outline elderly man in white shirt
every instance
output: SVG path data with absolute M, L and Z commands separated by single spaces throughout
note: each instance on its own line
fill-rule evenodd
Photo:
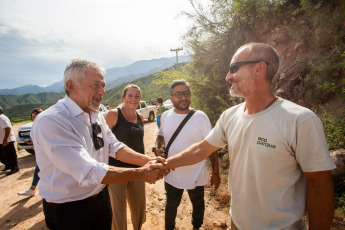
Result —
M 166 171 L 156 169 L 151 171 L 149 165 L 157 161 L 164 162 L 163 158 L 153 158 L 137 153 L 122 143 L 118 141 L 109 129 L 103 117 L 99 112 L 99 107 L 105 92 L 105 83 L 103 73 L 103 68 L 96 64 L 85 60 L 76 59 L 66 67 L 64 78 L 64 85 L 67 96 L 45 111 L 41 113 L 34 123 L 31 133 L 35 149 L 37 163 L 40 169 L 40 175 L 39 193 L 43 200 L 43 207 L 47 228 L 52 229 L 110 229 L 112 215 L 108 192 L 105 185 L 127 181 L 141 180 L 152 183 L 166 175 Z M 108 156 L 114 157 L 122 161 L 142 166 L 141 168 L 117 168 L 108 165 Z

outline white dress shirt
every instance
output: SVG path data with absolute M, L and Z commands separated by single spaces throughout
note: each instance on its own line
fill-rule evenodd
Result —
M 101 183 L 108 170 L 108 156 L 115 157 L 115 153 L 126 145 L 118 141 L 107 125 L 103 116 L 97 111 L 89 114 L 83 111 L 73 100 L 66 96 L 51 107 L 43 112 L 36 118 L 32 128 L 31 135 L 34 144 L 37 164 L 40 170 L 39 195 L 48 202 L 57 203 L 62 203 L 84 199 L 98 193 L 103 189 L 105 185 Z M 100 125 L 102 132 L 98 136 L 103 138 L 104 142 L 104 147 L 96 151 L 92 139 L 92 129 L 90 121 L 90 115 L 92 123 L 96 122 Z
M 5 136 L 5 128 L 11 128 L 10 134 L 7 140 L 9 141 L 7 142 L 11 142 L 15 141 L 15 137 L 11 123 L 8 117 L 3 114 L 1 114 L 0 117 L 0 144 L 3 144 L 3 140 Z

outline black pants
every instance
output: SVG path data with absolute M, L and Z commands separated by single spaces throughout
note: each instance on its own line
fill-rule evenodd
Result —
M 165 220 L 165 230 L 171 230 L 175 229 L 175 221 L 177 213 L 177 209 L 180 204 L 183 193 L 184 190 L 176 188 L 165 182 L 165 186 L 167 201 L 166 199 Z M 204 213 L 205 209 L 204 192 L 204 186 L 199 186 L 191 190 L 187 190 L 190 199 L 193 207 L 192 218 L 192 224 L 194 228 L 200 228 L 203 223 Z
M 93 229 L 102 230 L 111 230 L 112 215 L 112 211 L 110 203 L 108 190 L 106 186 L 98 195 L 94 197 L 90 197 L 83 200 L 63 203 L 60 204 L 56 203 L 49 203 L 43 198 L 43 209 L 45 217 L 46 226 L 50 229 L 57 230 L 95 230 Z
M 9 142 L 8 145 L 4 146 L 1 143 L 0 148 L 0 160 L 4 165 L 9 167 L 11 169 L 17 167 L 18 167 L 17 156 L 16 150 L 14 144 L 14 140 L 13 142 Z

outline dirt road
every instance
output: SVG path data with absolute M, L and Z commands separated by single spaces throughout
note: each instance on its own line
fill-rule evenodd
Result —
M 33 230 L 42 229 L 46 229 L 42 207 L 42 198 L 38 195 L 31 197 L 26 197 L 18 196 L 16 192 L 28 189 L 30 185 L 34 171 L 35 163 L 35 157 L 22 150 L 18 152 L 20 172 L 13 175 L 7 176 L 2 171 L 0 174 L 0 229 L 3 230 L 11 229 L 16 230 L 25 229 Z M 230 222 L 230 217 L 228 213 L 229 207 L 229 199 L 226 189 L 226 178 L 222 178 L 222 184 L 218 191 L 214 193 L 210 187 L 206 187 L 205 195 L 206 207 L 205 220 L 202 229 L 226 229 Z M 165 195 L 163 179 L 153 184 L 146 184 L 147 210 L 147 219 L 143 227 L 144 230 L 160 230 L 164 229 L 164 217 Z M 181 204 L 178 210 L 176 221 L 176 225 L 178 229 L 192 229 L 191 220 L 191 214 L 192 208 L 187 194 L 184 193 Z M 153 145 L 156 138 L 157 128 L 155 122 L 150 123 L 145 123 L 145 145 L 146 153 L 151 155 L 150 150 Z M 132 229 L 130 219 L 128 219 L 128 229 Z M 14 127 L 15 132 L 21 124 L 15 124 Z M 0 162 L 0 169 L 4 168 Z
M 10 229 L 17 230 L 31 230 L 46 229 L 42 207 L 42 200 L 39 195 L 32 197 L 26 197 L 18 196 L 16 192 L 25 190 L 29 188 L 35 168 L 35 157 L 23 150 L 18 152 L 20 172 L 13 175 L 7 176 L 2 172 L 0 172 L 0 230 L 6 230 Z M 201 229 L 229 229 L 230 222 L 229 207 L 229 197 L 227 191 L 227 173 L 221 174 L 222 180 L 220 188 L 215 192 L 207 185 L 205 192 L 206 209 L 205 213 L 204 224 Z M 147 210 L 147 219 L 143 226 L 143 230 L 164 230 L 164 217 L 165 195 L 163 179 L 153 184 L 146 184 Z M 176 221 L 176 225 L 178 230 L 192 229 L 191 220 L 191 214 L 192 208 L 186 191 L 183 196 L 181 204 L 178 210 Z M 155 122 L 150 123 L 144 122 L 145 134 L 144 138 L 146 154 L 153 155 L 150 151 L 156 139 L 157 128 Z M 337 229 L 345 229 L 345 215 L 336 211 L 332 227 L 332 230 Z M 132 229 L 130 217 L 128 220 L 128 229 Z M 18 127 L 23 123 L 14 125 L 15 134 Z M 3 166 L 0 162 L 0 167 L 2 170 Z

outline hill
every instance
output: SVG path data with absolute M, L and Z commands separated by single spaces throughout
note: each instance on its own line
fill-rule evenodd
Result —
M 134 63 L 124 67 L 119 67 L 107 69 L 105 75 L 105 79 L 107 84 L 105 89 L 110 89 L 115 87 L 123 83 L 127 82 L 156 73 L 161 70 L 169 67 L 174 65 L 176 60 L 174 56 L 170 58 L 164 58 L 138 61 Z M 35 85 L 28 85 L 11 89 L 0 89 L 0 95 L 34 94 L 38 93 L 47 92 L 64 92 L 63 84 L 62 80 L 51 85 L 46 87 L 42 87 Z M 179 63 L 185 62 L 189 62 L 191 56 L 179 56 Z
M 118 86 L 112 82 L 121 78 L 128 77 L 132 80 L 152 74 L 156 73 L 159 71 L 167 68 L 174 65 L 176 61 L 175 56 L 170 58 L 164 58 L 149 60 L 145 60 L 139 61 L 125 67 L 120 67 L 107 69 L 105 75 L 105 80 L 109 86 Z M 191 56 L 179 56 L 179 63 L 189 62 Z M 107 85 L 107 89 L 111 89 L 108 87 Z
M 109 104 L 111 107 L 115 107 L 122 102 L 121 99 L 122 90 L 124 89 L 125 85 L 130 84 L 135 84 L 139 86 L 141 90 L 142 94 L 142 100 L 144 100 L 149 104 L 152 102 L 156 103 L 157 97 L 162 96 L 164 101 L 165 100 L 169 98 L 169 87 L 166 85 L 160 87 L 152 83 L 156 78 L 155 74 L 151 74 L 151 75 L 137 79 L 127 83 L 122 84 L 110 90 L 106 91 L 106 95 L 103 99 L 103 103 L 105 104 Z
M 46 92 L 37 94 L 30 93 L 32 94 L 16 95 L 0 95 L 0 106 L 7 111 L 5 112 L 8 113 L 8 109 L 25 105 L 39 105 L 53 103 L 57 102 L 60 99 L 64 97 L 65 93 L 65 92 Z M 21 109 L 14 109 L 19 111 Z M 19 115 L 17 114 L 12 114 L 15 115 Z
M 13 118 L 24 119 L 29 119 L 29 115 L 33 108 L 41 108 L 45 109 L 54 104 L 60 99 L 66 96 L 64 92 L 59 93 L 55 92 L 47 92 L 45 93 L 34 94 L 16 95 L 0 95 L 0 106 L 5 109 L 5 114 Z M 144 100 L 149 104 L 152 102 L 156 102 L 157 97 L 161 95 L 164 99 L 168 99 L 169 95 L 169 91 L 168 86 L 157 87 L 151 83 L 157 78 L 153 73 L 148 76 L 139 78 L 132 81 L 130 83 L 138 85 L 141 88 L 143 100 Z M 106 94 L 102 102 L 104 104 L 108 104 L 112 107 L 116 107 L 117 105 L 121 103 L 121 94 L 124 87 L 127 83 L 122 83 L 122 84 L 112 89 L 106 91 Z

